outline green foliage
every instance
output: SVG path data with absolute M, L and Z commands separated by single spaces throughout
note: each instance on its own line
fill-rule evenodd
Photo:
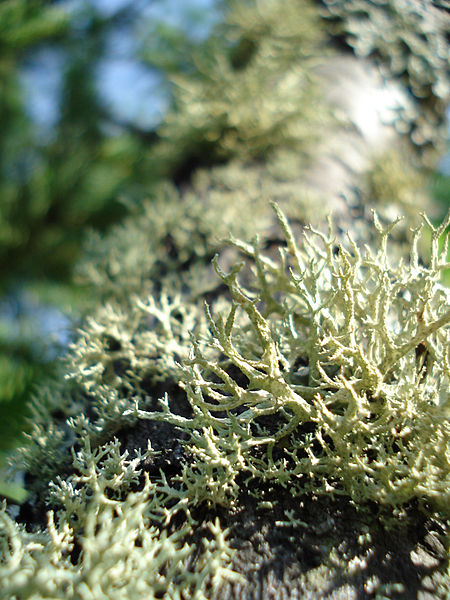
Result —
M 434 173 L 430 179 L 431 179 L 430 183 L 432 196 L 439 202 L 440 202 L 443 207 L 448 208 L 450 205 L 450 175 L 442 173 Z
M 138 156 L 142 149 L 138 139 L 126 134 L 118 139 L 109 138 L 100 129 L 101 109 L 98 98 L 94 91 L 93 73 L 102 47 L 102 38 L 97 38 L 84 45 L 82 51 L 74 48 L 80 44 L 69 32 L 66 44 L 58 47 L 62 57 L 67 51 L 63 88 L 63 109 L 53 137 L 48 143 L 42 144 L 37 138 L 35 128 L 25 113 L 24 100 L 20 93 L 19 68 L 24 59 L 24 52 L 17 51 L 4 66 L 1 85 L 7 92 L 2 97 L 1 115 L 3 124 L 1 150 L 5 157 L 0 175 L 0 190 L 3 198 L 0 219 L 1 242 L 0 247 L 0 264 L 3 274 L 0 283 L 2 290 L 15 285 L 24 277 L 40 278 L 45 277 L 58 281 L 67 281 L 78 253 L 85 226 L 103 227 L 125 215 L 124 207 L 116 198 L 137 174 Z
M 58 347 L 56 340 L 38 338 L 42 334 L 38 327 L 36 320 L 43 317 L 32 297 L 18 299 L 5 299 L 1 307 L 0 326 L 0 338 L 2 342 L 0 356 L 0 413 L 8 417 L 0 420 L 0 455 L 15 445 L 25 427 L 25 411 L 36 381 L 51 375 L 53 359 Z
M 5 53 L 10 52 L 14 53 L 33 44 L 58 36 L 62 35 L 66 32 L 68 24 L 68 15 L 58 7 L 48 6 L 46 2 L 42 0 L 5 0 L 0 7 L 0 52 Z
M 106 129 L 115 120 L 101 102 L 95 80 L 97 67 L 107 52 L 107 40 L 116 25 L 114 17 L 102 19 L 93 7 L 86 7 L 81 19 L 78 10 L 71 11 L 39 0 L 8 0 L 0 4 L 0 154 L 2 158 L 0 172 L 0 296 L 2 309 L 0 335 L 0 379 L 6 383 L 0 391 L 0 420 L 9 430 L 0 439 L 0 451 L 7 449 L 23 426 L 25 402 L 29 400 L 31 390 L 52 368 L 47 356 L 49 342 L 35 324 L 30 327 L 32 316 L 14 343 L 3 325 L 11 317 L 5 307 L 11 301 L 20 304 L 23 298 L 36 290 L 40 300 L 64 310 L 69 306 L 73 315 L 79 307 L 79 296 L 73 286 L 72 273 L 87 227 L 102 230 L 125 216 L 127 209 L 119 197 L 123 193 L 137 201 L 143 197 L 157 177 L 149 166 L 141 132 L 126 124 L 113 136 Z M 59 58 L 62 79 L 60 109 L 53 131 L 42 133 L 29 116 L 22 78 L 23 71 L 43 51 Z M 14 317 L 12 327 L 20 328 L 18 315 Z M 66 298 L 61 302 L 60 291 L 64 286 Z

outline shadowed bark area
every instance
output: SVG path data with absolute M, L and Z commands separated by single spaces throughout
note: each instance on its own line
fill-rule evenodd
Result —
M 389 519 L 375 503 L 356 508 L 349 499 L 341 497 L 292 496 L 288 486 L 258 487 L 242 478 L 240 484 L 241 494 L 234 509 L 198 507 L 194 515 L 199 524 L 189 542 L 194 541 L 199 548 L 210 535 L 207 525 L 219 517 L 222 528 L 229 530 L 227 538 L 235 552 L 232 569 L 243 576 L 243 582 L 224 582 L 213 596 L 213 600 L 289 600 L 293 599 L 366 600 L 380 598 L 430 600 L 447 599 L 450 589 L 445 572 L 448 560 L 444 542 L 449 528 L 437 519 L 428 517 L 415 505 L 408 506 L 404 519 Z M 189 454 L 174 427 L 166 424 L 139 421 L 119 434 L 124 449 L 145 448 L 149 439 L 158 454 L 153 462 L 141 466 L 151 475 L 162 469 L 170 482 L 180 472 Z M 262 499 L 272 507 L 261 507 Z
M 278 503 L 272 511 L 258 510 L 255 500 L 250 495 L 243 496 L 236 513 L 220 514 L 222 526 L 230 528 L 229 538 L 232 546 L 237 550 L 232 567 L 246 578 L 246 583 L 225 583 L 215 596 L 215 600 L 251 600 L 324 598 L 366 600 L 384 592 L 391 598 L 414 598 L 427 599 L 448 597 L 448 583 L 444 582 L 441 572 L 447 558 L 443 542 L 444 528 L 439 522 L 425 519 L 417 510 L 411 509 L 411 521 L 389 531 L 377 521 L 375 505 L 371 515 L 370 508 L 360 513 L 346 500 L 333 501 L 328 498 L 310 498 L 302 500 L 291 497 L 288 490 L 277 490 Z M 305 523 L 300 527 L 286 527 L 279 523 L 286 520 L 285 510 L 291 511 Z

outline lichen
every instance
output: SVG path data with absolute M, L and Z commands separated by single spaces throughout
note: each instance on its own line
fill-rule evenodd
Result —
M 439 283 L 442 270 L 446 268 L 446 247 L 441 251 L 438 244 L 449 219 L 436 229 L 424 218 L 431 233 L 431 256 L 429 266 L 422 265 L 416 251 L 422 228 L 416 229 L 410 258 L 391 265 L 388 243 L 389 234 L 395 224 L 385 227 L 374 217 L 379 239 L 376 249 L 360 249 L 349 235 L 347 244 L 337 243 L 331 229 L 327 234 L 311 229 L 299 246 L 283 214 L 276 208 L 287 241 L 278 261 L 263 254 L 257 244 L 234 243 L 254 261 L 254 277 L 247 283 L 239 283 L 240 263 L 226 274 L 214 260 L 216 271 L 233 296 L 228 311 L 214 316 L 208 306 L 206 312 L 210 330 L 209 347 L 218 350 L 215 359 L 205 355 L 200 344 L 194 338 L 192 359 L 185 361 L 182 382 L 195 415 L 191 421 L 174 416 L 172 423 L 189 431 L 194 462 L 185 468 L 182 478 L 192 498 L 213 503 L 234 503 L 238 493 L 237 476 L 242 473 L 261 482 L 277 481 L 299 495 L 307 492 L 350 495 L 357 504 L 372 500 L 395 508 L 417 498 L 444 511 L 448 509 L 449 467 L 448 384 L 449 380 L 448 331 L 448 290 Z M 141 418 L 172 421 L 170 411 L 148 412 L 137 408 L 130 413 Z
M 44 494 L 48 524 L 28 533 L 2 512 L 2 577 L 4 598 L 113 597 L 206 597 L 226 577 L 237 577 L 230 569 L 232 553 L 218 524 L 210 523 L 214 535 L 199 548 L 191 541 L 200 507 L 238 509 L 243 485 L 258 501 L 259 510 L 272 510 L 277 498 L 269 499 L 264 490 L 274 485 L 287 489 L 294 499 L 310 494 L 349 497 L 359 507 L 372 500 L 395 516 L 403 513 L 411 501 L 418 501 L 426 513 L 449 518 L 450 442 L 448 414 L 449 350 L 448 290 L 439 283 L 442 272 L 446 268 L 447 244 L 440 244 L 450 218 L 436 228 L 423 216 L 423 226 L 416 229 L 410 254 L 399 261 L 390 247 L 390 235 L 397 223 L 385 226 L 374 216 L 374 245 L 361 247 L 350 236 L 338 240 L 331 226 L 326 233 L 309 227 L 298 240 L 283 213 L 274 205 L 285 241 L 278 246 L 278 255 L 263 250 L 257 238 L 251 243 L 230 239 L 230 245 L 246 259 L 225 272 L 216 256 L 213 268 L 229 292 L 207 304 L 197 330 L 177 298 L 135 298 L 127 315 L 108 306 L 86 325 L 68 360 L 73 366 L 67 386 L 53 402 L 69 416 L 64 422 L 36 426 L 25 464 L 39 479 L 35 489 Z M 149 447 L 130 458 L 114 435 L 119 429 L 145 420 L 172 426 L 186 452 L 173 475 L 144 472 L 156 453 Z M 416 251 L 424 228 L 430 241 L 429 263 L 425 264 Z M 162 379 L 169 391 L 156 406 L 154 396 Z M 183 390 L 190 409 L 180 411 L 177 384 Z M 286 514 L 288 527 L 305 527 L 299 518 Z M 72 464 L 61 467 L 63 449 L 72 455 Z
M 192 519 L 187 519 L 184 525 L 171 532 L 169 525 L 177 512 L 185 509 L 180 494 L 169 486 L 154 483 L 147 475 L 140 490 L 131 491 L 133 486 L 139 483 L 141 473 L 138 466 L 144 455 L 129 459 L 126 453 L 122 454 L 117 440 L 93 450 L 86 437 L 84 448 L 73 455 L 74 474 L 65 480 L 59 478 L 51 487 L 51 493 L 59 507 L 57 513 L 50 511 L 47 515 L 47 529 L 29 534 L 8 516 L 4 506 L 0 513 L 0 548 L 2 559 L 0 566 L 1 587 L 0 599 L 27 599 L 74 598 L 86 600 L 94 598 L 122 599 L 191 598 L 202 600 L 209 596 L 223 579 L 238 577 L 227 568 L 233 553 L 226 542 L 226 531 L 222 530 L 218 521 L 210 524 L 210 534 L 199 549 L 187 540 L 192 533 Z M 195 557 L 195 576 L 189 568 Z M 152 452 L 150 446 L 146 454 Z
M 343 3 L 332 0 L 323 0 L 323 14 L 329 21 L 334 35 L 341 35 L 358 56 L 370 57 L 378 61 L 385 75 L 403 80 L 411 101 L 400 110 L 396 122 L 398 132 L 409 136 L 416 148 L 425 158 L 427 153 L 433 155 L 435 151 L 446 139 L 445 112 L 450 92 L 450 82 L 448 72 L 448 42 L 446 38 L 450 22 L 444 3 L 434 2 L 410 2 L 406 0 L 377 0 L 370 2 L 366 0 L 351 0 Z
M 53 383 L 35 393 L 29 442 L 15 454 L 15 469 L 26 471 L 31 498 L 14 522 L 8 506 L 0 511 L 0 599 L 213 598 L 227 582 L 245 585 L 233 570 L 234 545 L 220 525 L 243 508 L 267 521 L 278 511 L 271 529 L 289 533 L 295 545 L 300 531 L 313 530 L 318 538 L 324 533 L 302 511 L 308 499 L 334 499 L 361 509 L 375 505 L 381 522 L 407 517 L 412 506 L 440 524 L 450 517 L 449 338 L 448 289 L 441 283 L 449 248 L 443 240 L 450 218 L 436 227 L 423 215 L 421 226 L 413 219 L 416 181 L 387 157 L 364 174 L 366 187 L 355 177 L 355 200 L 345 199 L 346 214 L 336 214 L 337 226 L 324 227 L 324 213 L 336 206 L 310 200 L 302 183 L 315 151 L 313 140 L 333 122 L 318 93 L 314 71 L 325 37 L 314 7 L 306 2 L 256 0 L 232 3 L 221 46 L 215 37 L 212 51 L 195 76 L 179 79 L 174 109 L 161 129 L 155 159 L 179 165 L 196 157 L 196 143 L 211 148 L 213 167 L 192 169 L 187 180 L 155 185 L 147 202 L 105 237 L 92 236 L 79 272 L 93 300 Z M 309 591 L 347 570 L 344 590 L 356 571 L 362 571 L 371 541 L 369 527 L 363 553 L 339 551 L 339 544 L 324 543 L 328 563 L 305 571 L 299 584 Z M 395 594 L 403 583 L 379 580 L 367 574 L 367 593 Z M 369 224 L 368 205 L 381 209 Z M 406 225 L 390 215 L 407 212 Z
M 216 160 L 230 159 L 237 155 L 241 159 L 267 156 L 274 148 L 287 147 L 299 151 L 306 150 L 317 137 L 318 129 L 322 127 L 327 110 L 322 100 L 319 86 L 312 69 L 318 57 L 324 54 L 324 35 L 316 8 L 309 1 L 303 1 L 300 6 L 294 0 L 251 0 L 243 2 L 230 2 L 224 26 L 213 39 L 206 55 L 198 57 L 196 63 L 197 71 L 195 75 L 178 75 L 174 80 L 174 110 L 169 113 L 161 130 L 162 141 L 157 150 L 160 157 L 173 157 L 169 160 L 182 161 L 189 152 L 199 153 L 207 147 Z

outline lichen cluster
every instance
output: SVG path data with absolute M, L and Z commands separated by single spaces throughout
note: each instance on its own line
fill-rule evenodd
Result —
M 204 536 L 201 559 L 196 561 L 196 574 L 191 573 L 189 568 L 197 549 L 186 540 L 192 529 L 189 521 L 172 533 L 168 527 L 176 512 L 185 509 L 178 493 L 167 485 L 156 485 L 147 477 L 137 491 L 132 491 L 142 475 L 139 464 L 152 449 L 131 459 L 120 451 L 119 443 L 114 441 L 96 449 L 91 449 L 89 439 L 85 437 L 84 448 L 73 454 L 74 474 L 64 480 L 59 478 L 51 484 L 50 494 L 62 509 L 47 514 L 47 527 L 39 532 L 28 533 L 11 519 L 3 508 L 0 514 L 0 546 L 2 558 L 0 598 L 11 599 L 77 598 L 85 600 L 94 598 L 129 599 L 184 598 L 204 599 L 207 587 L 211 592 L 223 579 L 237 577 L 227 568 L 232 552 L 226 542 L 226 532 L 222 531 L 218 521 L 210 524 L 209 535 Z
M 134 299 L 135 310 L 123 315 L 108 306 L 88 322 L 69 358 L 72 370 L 71 395 L 52 399 L 59 409 L 74 413 L 54 430 L 48 427 L 49 412 L 42 411 L 42 424 L 36 423 L 31 445 L 22 453 L 29 472 L 40 478 L 35 489 L 47 495 L 46 504 L 56 507 L 48 515 L 47 527 L 29 535 L 2 510 L 3 598 L 121 597 L 124 589 L 130 597 L 207 597 L 223 577 L 235 577 L 229 567 L 233 553 L 218 523 L 209 525 L 214 535 L 199 552 L 191 542 L 199 506 L 238 508 L 241 486 L 251 490 L 263 510 L 274 506 L 265 498 L 272 485 L 280 485 L 299 498 L 309 494 L 350 497 L 357 506 L 372 501 L 399 515 L 413 499 L 421 503 L 424 510 L 449 518 L 450 442 L 448 414 L 449 352 L 448 290 L 440 284 L 441 271 L 446 268 L 447 246 L 439 243 L 449 219 L 436 229 L 425 219 L 431 242 L 429 263 L 425 266 L 416 252 L 422 228 L 416 229 L 410 257 L 391 260 L 389 234 L 395 224 L 383 228 L 375 216 L 376 246 L 363 248 L 350 239 L 338 241 L 331 228 L 325 233 L 310 228 L 298 241 L 282 212 L 275 207 L 285 239 L 277 258 L 262 250 L 259 242 L 230 241 L 246 258 L 226 273 L 215 257 L 214 268 L 230 294 L 205 306 L 205 318 L 197 320 L 197 330 L 177 297 Z M 149 476 L 144 472 L 156 453 L 149 447 L 129 457 L 113 433 L 144 420 L 172 426 L 186 454 L 177 473 L 169 481 L 163 471 Z M 157 402 L 149 395 L 163 380 L 169 392 Z M 189 407 L 181 409 L 174 383 L 184 390 Z M 190 307 L 197 316 L 203 311 L 199 303 Z M 71 463 L 61 454 L 70 446 Z M 44 492 L 42 479 L 54 479 Z
M 317 11 L 311 2 L 302 2 L 300 6 L 292 0 L 259 0 L 248 2 L 230 2 L 226 23 L 217 34 L 220 38 L 220 45 L 213 39 L 207 56 L 197 58 L 197 74 L 175 77 L 175 108 L 167 117 L 161 132 L 164 141 L 157 149 L 158 153 L 174 155 L 174 145 L 180 158 L 189 150 L 209 148 L 211 155 L 223 160 L 238 155 L 240 159 L 262 157 L 275 150 L 285 147 L 307 152 L 325 118 L 326 110 L 312 68 L 324 53 L 324 35 Z
M 448 331 L 448 290 L 439 284 L 442 269 L 446 268 L 446 249 L 438 251 L 438 241 L 447 223 L 432 231 L 430 266 L 420 265 L 416 250 L 420 232 L 416 231 L 410 260 L 392 265 L 388 258 L 388 231 L 375 221 L 380 241 L 376 250 L 362 250 L 349 237 L 348 246 L 337 244 L 333 235 L 311 230 L 299 247 L 282 213 L 278 214 L 288 242 L 278 262 L 263 254 L 257 244 L 236 243 L 254 262 L 254 278 L 245 284 L 239 284 L 240 263 L 226 274 L 215 259 L 215 269 L 233 296 L 228 309 L 215 316 L 206 308 L 210 334 L 208 342 L 193 340 L 192 358 L 184 363 L 181 384 L 186 391 L 195 418 L 188 421 L 172 415 L 167 408 L 160 413 L 135 410 L 140 418 L 167 420 L 189 432 L 195 460 L 182 474 L 191 496 L 214 503 L 231 501 L 238 495 L 237 477 L 241 472 L 262 482 L 276 481 L 290 487 L 292 493 L 347 494 L 360 503 L 370 500 L 397 507 L 417 497 L 446 511 L 449 501 L 449 461 L 448 386 L 449 380 Z M 217 350 L 217 356 L 211 356 L 211 347 Z
M 385 520 L 408 516 L 412 507 L 441 525 L 450 518 L 449 292 L 441 280 L 447 265 L 449 217 L 437 227 L 424 215 L 419 226 L 407 177 L 392 176 L 393 161 L 386 158 L 366 174 L 366 196 L 355 186 L 356 201 L 327 225 L 324 215 L 332 207 L 318 205 L 303 193 L 302 178 L 314 153 L 309 132 L 318 133 L 326 107 L 307 103 L 315 97 L 314 57 L 324 35 L 312 5 L 295 0 L 235 2 L 224 29 L 225 51 L 212 53 L 210 65 L 202 65 L 198 77 L 179 81 L 178 109 L 168 116 L 159 148 L 164 163 L 170 148 L 174 165 L 196 156 L 200 144 L 211 143 L 216 157 L 229 162 L 195 170 L 187 183 L 162 183 L 152 189 L 149 200 L 106 236 L 91 236 L 78 275 L 88 287 L 93 301 L 53 384 L 35 392 L 29 441 L 14 455 L 15 470 L 26 472 L 30 497 L 15 521 L 8 506 L 0 510 L 0 598 L 10 600 L 82 599 L 200 599 L 218 597 L 225 585 L 246 585 L 235 570 L 234 557 L 240 551 L 223 521 L 254 505 L 267 522 L 277 510 L 277 525 L 293 539 L 313 524 L 302 520 L 302 507 L 312 498 L 342 500 L 360 508 L 374 505 Z M 328 564 L 305 576 L 305 583 L 339 568 L 343 558 L 336 549 Z M 396 581 L 381 582 L 375 575 L 366 584 L 375 593 L 395 594 Z M 386 216 L 406 208 L 406 223 Z M 369 204 L 381 210 L 368 220 Z M 360 544 L 370 553 L 370 534 Z

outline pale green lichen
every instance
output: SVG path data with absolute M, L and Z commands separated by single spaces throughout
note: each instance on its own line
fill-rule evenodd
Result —
M 163 290 L 170 295 L 184 293 L 184 301 L 190 301 L 210 289 L 213 272 L 209 262 L 216 252 L 223 251 L 223 239 L 231 235 L 243 239 L 250 239 L 256 235 L 268 237 L 274 224 L 268 200 L 276 201 L 291 218 L 307 223 L 316 222 L 326 217 L 326 206 L 317 206 L 299 184 L 305 167 L 301 158 L 292 153 L 273 156 L 271 160 L 263 164 L 235 161 L 209 169 L 200 169 L 194 174 L 189 188 L 182 193 L 173 185 L 166 183 L 157 187 L 143 205 L 105 237 L 93 233 L 88 239 L 85 250 L 85 257 L 78 266 L 78 279 L 104 302 L 113 300 L 127 306 L 131 295 L 155 294 Z M 126 290 L 121 284 L 127 280 Z
M 273 149 L 281 146 L 299 150 L 307 148 L 317 137 L 318 127 L 322 126 L 326 112 L 312 68 L 324 51 L 324 36 L 317 10 L 310 2 L 304 1 L 300 5 L 294 0 L 251 0 L 243 2 L 230 2 L 225 24 L 213 40 L 206 56 L 198 57 L 196 75 L 179 75 L 174 79 L 175 110 L 169 113 L 161 130 L 162 143 L 158 148 L 159 155 L 173 157 L 175 148 L 179 160 L 189 149 L 194 152 L 196 148 L 209 148 L 215 158 L 251 158 L 264 156 Z
M 103 301 L 114 300 L 127 306 L 130 295 L 156 294 L 165 288 L 170 295 L 192 290 L 190 299 L 208 289 L 208 277 L 205 273 L 212 257 L 223 245 L 221 240 L 231 232 L 237 236 L 247 238 L 268 229 L 272 221 L 266 199 L 261 197 L 262 183 L 256 180 L 260 170 L 250 167 L 246 169 L 241 165 L 231 164 L 210 171 L 202 170 L 196 173 L 191 189 L 182 194 L 173 185 L 166 183 L 157 187 L 140 209 L 132 210 L 132 216 L 115 228 L 104 238 L 97 234 L 92 234 L 85 249 L 86 257 L 78 266 L 78 276 L 81 283 L 87 284 Z M 249 196 L 243 206 L 243 186 L 247 187 Z M 123 280 L 127 280 L 127 290 L 122 287 Z M 189 285 L 193 279 L 196 286 Z
M 89 311 L 62 366 L 59 381 L 36 394 L 29 444 L 16 454 L 15 465 L 29 474 L 33 508 L 47 513 L 47 527 L 36 514 L 29 517 L 28 530 L 11 519 L 6 508 L 0 512 L 0 599 L 209 598 L 230 578 L 233 554 L 225 533 L 211 515 L 221 509 L 228 515 L 241 507 L 244 491 L 267 518 L 278 505 L 273 489 L 285 488 L 298 504 L 311 495 L 350 497 L 359 508 L 373 500 L 387 515 L 406 513 L 410 503 L 418 502 L 425 513 L 448 519 L 450 478 L 448 290 L 440 282 L 448 248 L 439 244 L 449 220 L 436 228 L 424 217 L 423 228 L 414 230 L 409 255 L 394 233 L 400 225 L 367 225 L 364 203 L 412 210 L 410 181 L 393 179 L 386 164 L 368 174 L 370 198 L 361 200 L 358 223 L 350 212 L 338 224 L 351 223 L 353 237 L 318 229 L 294 232 L 285 215 L 297 226 L 320 221 L 327 208 L 304 196 L 303 178 L 312 155 L 311 136 L 320 133 L 326 109 L 319 105 L 314 70 L 322 33 L 309 3 L 265 1 L 235 2 L 226 27 L 227 54 L 216 50 L 197 78 L 181 82 L 177 97 L 178 113 L 170 116 L 161 133 L 169 137 L 157 149 L 176 163 L 193 144 L 210 143 L 216 158 L 237 157 L 225 164 L 195 171 L 188 186 L 160 185 L 143 208 L 104 239 L 93 236 L 80 272 L 100 305 Z M 144 418 L 185 448 L 172 475 L 159 470 L 158 453 L 148 448 Z M 304 574 L 305 589 L 330 578 L 342 567 L 331 563 Z M 295 535 L 312 525 L 289 509 L 276 523 Z M 144 432 L 131 457 L 124 448 L 129 430 Z M 367 593 L 395 593 L 394 586 L 369 580 Z M 429 241 L 428 259 L 421 258 L 421 237 Z M 277 226 L 267 199 L 276 200 Z M 350 571 L 364 568 L 356 561 L 344 566 Z M 227 245 L 220 238 L 234 236 Z
M 54 402 L 69 418 L 46 429 L 43 422 L 52 415 L 43 411 L 32 437 L 34 444 L 22 455 L 30 472 L 42 480 L 34 484 L 49 511 L 47 527 L 28 532 L 11 520 L 4 508 L 1 514 L 2 599 L 87 598 L 209 598 L 224 579 L 238 577 L 231 571 L 232 552 L 218 523 L 211 523 L 204 542 L 193 541 L 199 507 L 205 506 L 238 509 L 243 485 L 255 497 L 260 511 L 273 510 L 276 499 L 265 491 L 275 485 L 287 488 L 293 498 L 309 494 L 350 497 L 357 506 L 372 500 L 392 514 L 402 513 L 411 501 L 418 500 L 426 512 L 448 518 L 450 472 L 448 291 L 439 281 L 446 264 L 447 246 L 440 243 L 449 219 L 436 228 L 424 217 L 430 240 L 430 263 L 424 264 L 417 250 L 423 227 L 416 229 L 410 255 L 399 261 L 388 238 L 397 223 L 384 227 L 375 216 L 375 244 L 362 247 L 349 237 L 337 240 L 331 226 L 327 234 L 310 228 L 298 239 L 279 207 L 275 208 L 286 242 L 279 246 L 279 256 L 262 250 L 260 242 L 229 242 L 247 258 L 225 273 L 216 257 L 213 266 L 230 294 L 212 302 L 198 331 L 187 317 L 175 318 L 180 302 L 166 297 L 133 300 L 130 315 L 105 307 L 103 317 L 89 322 L 72 351 L 72 379 Z M 138 427 L 141 419 L 174 427 L 187 453 L 177 473 L 168 478 L 163 471 L 149 477 L 143 468 L 156 454 L 150 447 L 130 458 L 117 439 L 104 443 L 122 426 Z M 172 381 L 157 410 L 150 409 L 156 398 L 145 395 L 165 377 Z M 305 522 L 290 511 L 278 525 L 303 530 Z M 180 414 L 174 388 L 178 382 L 191 409 Z M 116 373 L 110 354 L 132 366 Z M 139 388 L 144 377 L 150 377 L 150 389 Z
M 134 459 L 128 459 L 127 453 L 121 455 L 118 440 L 92 450 L 87 437 L 84 448 L 74 455 L 74 474 L 65 480 L 59 479 L 51 487 L 52 496 L 60 507 L 56 514 L 51 510 L 47 515 L 48 524 L 45 530 L 29 533 L 10 518 L 4 507 L 0 513 L 0 576 L 1 580 L 0 597 L 8 600 L 29 598 L 35 600 L 55 598 L 90 600 L 94 598 L 123 599 L 190 598 L 202 600 L 208 597 L 223 579 L 237 577 L 228 567 L 233 554 L 226 541 L 226 532 L 221 529 L 218 520 L 210 525 L 210 531 L 199 548 L 188 541 L 192 531 L 192 523 L 180 493 L 165 483 L 155 483 L 146 476 L 140 491 L 131 491 L 133 485 L 139 485 L 141 473 L 138 466 L 144 455 L 138 453 Z M 170 522 L 180 510 L 189 517 L 176 531 L 170 531 Z M 150 447 L 145 455 L 153 453 Z M 195 574 L 191 566 L 195 562 Z
M 397 149 L 385 152 L 374 158 L 373 163 L 366 176 L 368 198 L 374 198 L 380 209 L 386 212 L 394 213 L 400 209 L 401 214 L 409 216 L 410 220 L 420 222 L 420 217 L 416 207 L 430 204 L 425 191 L 425 177 L 423 173 L 413 168 L 411 158 Z
M 137 409 L 133 413 L 141 418 L 168 420 L 190 432 L 193 461 L 183 472 L 183 481 L 192 497 L 214 503 L 234 502 L 238 493 L 237 476 L 242 473 L 261 481 L 277 481 L 297 494 L 308 492 L 350 495 L 358 504 L 370 500 L 396 507 L 418 498 L 442 510 L 448 509 L 450 473 L 448 402 L 449 365 L 448 290 L 439 283 L 442 270 L 446 268 L 446 247 L 440 252 L 438 242 L 449 220 L 436 229 L 426 222 L 432 233 L 430 265 L 422 266 L 416 251 L 421 229 L 416 230 L 410 258 L 392 264 L 389 258 L 388 235 L 395 224 L 385 228 L 375 219 L 379 240 L 377 249 L 360 248 L 349 237 L 346 245 L 337 243 L 330 229 L 327 235 L 311 229 L 299 246 L 284 216 L 277 211 L 288 242 L 277 261 L 263 254 L 256 244 L 234 243 L 254 260 L 254 277 L 246 283 L 238 282 L 242 263 L 226 274 L 215 259 L 215 270 L 228 287 L 233 299 L 227 313 L 215 317 L 206 309 L 211 335 L 209 345 L 217 349 L 216 357 L 205 356 L 199 343 L 193 339 L 193 357 L 185 362 L 183 384 L 195 415 L 192 420 L 171 416 L 169 409 L 157 414 Z

